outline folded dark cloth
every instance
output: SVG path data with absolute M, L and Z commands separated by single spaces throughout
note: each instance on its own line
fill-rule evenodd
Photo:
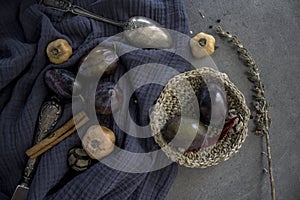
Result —
M 120 28 L 69 13 L 65 13 L 47 8 L 31 0 L 9 0 L 1 3 L 0 14 L 0 131 L 0 199 L 10 199 L 16 186 L 19 184 L 28 158 L 25 154 L 26 150 L 31 147 L 39 111 L 42 104 L 51 94 L 45 85 L 43 78 L 45 71 L 51 68 L 74 68 L 82 56 L 96 46 L 104 37 L 108 37 L 123 31 Z M 86 171 L 67 182 L 54 192 L 48 193 L 62 179 L 69 169 L 67 165 L 67 154 L 69 149 L 81 143 L 77 134 L 73 134 L 55 147 L 43 154 L 29 191 L 29 199 L 149 199 L 164 199 L 177 173 L 177 164 L 172 164 L 159 170 L 145 173 L 129 173 L 113 169 L 99 162 Z M 187 34 L 189 30 L 183 0 L 84 0 L 75 0 L 74 3 L 100 15 L 119 21 L 125 21 L 132 16 L 145 16 L 153 19 L 167 28 Z M 147 63 L 162 63 L 183 72 L 189 68 L 185 60 L 162 50 L 137 50 L 122 56 L 119 68 L 111 80 L 116 82 L 125 72 L 139 65 Z M 162 86 L 152 84 L 139 88 L 134 95 L 138 103 L 129 108 L 132 116 L 138 124 L 144 125 L 149 123 L 148 111 L 161 91 Z M 117 139 L 116 143 L 119 147 L 131 152 L 147 152 L 157 148 L 153 138 L 138 139 L 128 135 L 119 129 L 110 117 L 107 126 L 116 132 Z M 73 55 L 67 62 L 60 65 L 50 64 L 45 53 L 45 49 L 48 43 L 56 38 L 65 38 L 73 48 Z M 64 104 L 64 112 L 56 127 L 63 125 L 72 115 L 71 104 Z

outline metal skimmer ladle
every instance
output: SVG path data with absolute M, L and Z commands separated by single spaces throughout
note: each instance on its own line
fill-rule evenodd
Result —
M 123 28 L 125 37 L 129 43 L 136 47 L 141 48 L 170 48 L 172 45 L 172 38 L 169 32 L 160 25 L 160 24 L 153 20 L 142 16 L 137 16 L 131 17 L 128 21 L 124 22 L 117 22 L 103 17 L 95 14 L 76 5 L 74 5 L 70 2 L 63 0 L 41 0 L 40 3 L 58 10 L 65 12 L 70 12 L 74 14 L 79 15 L 90 18 L 107 23 Z

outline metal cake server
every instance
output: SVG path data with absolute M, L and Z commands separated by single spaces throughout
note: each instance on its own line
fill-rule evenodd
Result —
M 62 112 L 62 108 L 61 106 L 55 98 L 52 98 L 51 100 L 44 103 L 41 108 L 38 121 L 37 130 L 33 143 L 35 144 L 47 137 L 56 124 Z M 11 199 L 12 200 L 23 200 L 27 199 L 27 194 L 34 174 L 39 161 L 39 158 L 35 158 L 33 159 L 29 158 L 26 165 L 23 176 L 22 181 L 17 187 Z
M 71 2 L 63 0 L 40 0 L 40 4 L 42 4 L 51 7 L 51 8 L 65 12 L 70 12 L 74 14 L 79 15 L 90 18 L 123 28 L 125 37 L 129 43 L 136 47 L 141 48 L 153 48 L 162 49 L 171 47 L 173 43 L 172 37 L 167 29 L 164 29 L 160 24 L 153 20 L 146 17 L 140 16 L 136 16 L 132 17 L 125 22 L 118 22 L 95 14 L 76 5 L 73 5 Z

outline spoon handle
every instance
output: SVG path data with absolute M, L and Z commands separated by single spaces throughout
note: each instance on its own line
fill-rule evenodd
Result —
M 125 28 L 123 27 L 127 24 L 122 22 L 117 22 L 113 20 L 100 16 L 85 9 L 76 5 L 74 5 L 70 2 L 65 0 L 42 0 L 39 2 L 45 5 L 64 12 L 70 12 L 76 15 L 78 15 L 90 18 L 107 23 L 120 27 Z
M 38 121 L 37 130 L 33 143 L 36 144 L 40 142 L 42 140 L 47 137 L 51 130 L 53 129 L 61 115 L 62 111 L 62 109 L 61 105 L 57 102 L 55 98 L 52 98 L 52 100 L 45 102 L 42 107 L 40 113 Z M 32 159 L 30 157 L 26 165 L 26 167 L 24 173 L 22 185 L 28 187 L 29 187 L 30 184 L 34 173 L 36 168 L 39 161 L 37 158 Z
M 117 22 L 112 20 L 95 14 L 78 6 L 74 5 L 72 11 L 70 11 L 74 14 L 79 15 L 90 18 L 107 23 L 120 27 L 124 28 L 125 24 L 122 22 Z

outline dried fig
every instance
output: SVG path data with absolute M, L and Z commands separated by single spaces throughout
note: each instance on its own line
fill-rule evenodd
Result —
M 103 126 L 97 125 L 92 125 L 87 131 L 82 140 L 82 143 L 83 147 L 89 156 L 94 159 L 98 159 L 98 160 L 106 156 L 112 152 L 114 148 L 115 140 L 116 140 L 115 135 L 111 130 Z
M 48 57 L 50 61 L 51 62 L 55 64 L 59 64 L 63 63 L 69 59 L 69 58 L 72 54 L 72 48 L 66 40 L 62 39 L 58 39 L 49 43 L 46 49 L 46 52 Z
M 201 32 L 200 32 L 190 40 L 190 47 L 192 51 L 193 56 L 197 58 L 200 58 L 211 54 L 214 53 L 215 47 L 215 38 L 211 35 Z

